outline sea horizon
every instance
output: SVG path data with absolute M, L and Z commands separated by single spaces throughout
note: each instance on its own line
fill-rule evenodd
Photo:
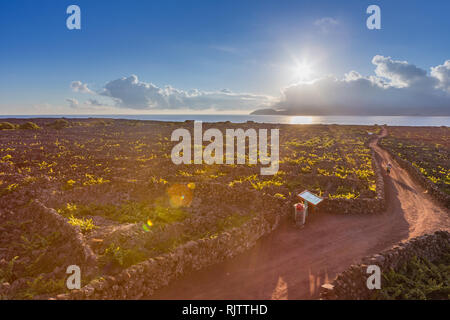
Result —
M 380 125 L 399 126 L 450 126 L 450 116 L 296 116 L 274 115 L 226 114 L 219 114 L 215 115 L 211 114 L 81 114 L 74 115 L 68 114 L 49 114 L 31 115 L 0 115 L 0 119 L 26 119 L 49 118 L 70 118 L 74 119 L 97 118 L 104 118 L 134 120 L 144 120 L 174 122 L 183 122 L 189 120 L 208 122 L 220 122 L 229 121 L 235 123 L 244 123 L 248 121 L 253 121 L 259 123 L 292 124 L 327 124 L 350 125 L 372 125 L 376 124 Z

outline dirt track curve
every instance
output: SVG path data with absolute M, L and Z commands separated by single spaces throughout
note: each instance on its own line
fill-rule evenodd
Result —
M 317 299 L 320 286 L 334 277 L 352 264 L 358 262 L 364 256 L 376 253 L 398 242 L 440 229 L 450 230 L 450 219 L 448 210 L 436 204 L 424 190 L 414 182 L 407 172 L 399 167 L 386 151 L 380 148 L 375 141 L 370 144 L 376 152 L 378 160 L 384 168 L 389 161 L 394 167 L 390 176 L 384 176 L 387 207 L 386 212 L 371 216 L 363 215 L 318 214 L 308 217 L 307 224 L 304 229 L 298 230 L 291 224 L 286 222 L 270 235 L 258 241 L 257 245 L 248 251 L 234 258 L 202 270 L 191 273 L 175 281 L 155 294 L 149 299 Z M 387 134 L 384 128 L 381 137 Z

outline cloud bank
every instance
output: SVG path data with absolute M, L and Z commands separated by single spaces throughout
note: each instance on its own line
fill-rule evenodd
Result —
M 394 60 L 390 57 L 375 55 L 371 61 L 375 67 L 373 75 L 364 76 L 356 71 L 351 71 L 340 79 L 334 76 L 328 76 L 308 82 L 297 83 L 282 89 L 280 98 L 249 93 L 236 93 L 226 89 L 218 91 L 203 91 L 196 89 L 187 91 L 174 88 L 171 86 L 161 87 L 141 81 L 134 75 L 110 81 L 97 93 L 80 81 L 73 81 L 70 86 L 74 92 L 96 95 L 101 99 L 89 99 L 82 103 L 74 99 L 67 99 L 71 108 L 79 108 L 83 105 L 94 108 L 105 106 L 138 110 L 213 110 L 222 111 L 268 109 L 268 111 L 257 110 L 259 114 L 323 115 L 450 115 L 450 60 L 431 68 L 429 72 L 405 61 Z M 105 104 L 102 100 L 110 98 L 110 102 Z
M 371 61 L 376 66 L 374 75 L 365 77 L 354 71 L 348 72 L 342 80 L 332 76 L 325 77 L 312 82 L 295 84 L 283 89 L 281 101 L 273 105 L 274 109 L 280 110 L 286 114 L 313 115 L 450 115 L 450 59 L 441 65 L 431 68 L 430 74 L 418 67 L 405 61 L 394 60 L 390 57 L 376 55 Z
M 141 82 L 135 74 L 130 76 L 108 82 L 98 94 L 111 98 L 116 102 L 116 106 L 122 108 L 129 108 L 141 110 L 170 109 L 183 109 L 202 110 L 206 109 L 227 110 L 233 110 L 245 109 L 250 110 L 258 106 L 268 106 L 273 100 L 270 96 L 242 93 L 235 93 L 226 89 L 219 91 L 208 92 L 195 89 L 187 91 L 181 90 L 168 86 L 161 88 L 151 83 Z

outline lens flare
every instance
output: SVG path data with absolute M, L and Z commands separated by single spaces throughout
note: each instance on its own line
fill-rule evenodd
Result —
M 153 226 L 153 222 L 149 219 L 148 218 L 146 225 L 144 222 L 142 225 L 142 229 L 143 227 L 144 231 L 148 232 L 151 230 L 148 228 Z
M 195 183 L 191 182 L 192 183 L 188 183 L 187 186 L 188 188 L 192 190 L 195 189 L 196 186 Z
M 187 206 L 190 206 L 191 203 L 193 198 L 193 194 L 192 190 L 188 185 L 180 184 L 173 184 L 167 191 L 169 197 L 170 205 L 175 208 Z

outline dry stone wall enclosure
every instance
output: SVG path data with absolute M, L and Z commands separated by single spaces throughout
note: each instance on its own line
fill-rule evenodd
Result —
M 375 199 L 367 199 L 363 198 L 351 199 L 331 199 L 325 198 L 321 204 L 319 209 L 321 212 L 347 214 L 372 214 L 384 212 L 386 205 L 384 187 L 384 183 L 381 166 L 376 159 L 376 154 L 372 149 L 372 165 L 376 178 L 376 189 L 377 195 Z
M 273 231 L 277 228 L 281 220 L 291 213 L 293 203 L 297 200 L 294 194 L 285 202 L 280 201 L 279 211 L 275 213 L 261 214 L 255 217 L 241 226 L 219 234 L 217 237 L 191 241 L 177 248 L 172 252 L 153 258 L 132 266 L 115 276 L 107 276 L 94 280 L 79 290 L 74 290 L 67 294 L 58 295 L 55 299 L 137 299 L 151 296 L 156 290 L 169 284 L 169 282 L 186 273 L 193 270 L 199 270 L 208 266 L 213 265 L 247 250 L 254 246 L 259 239 Z M 384 184 L 380 166 L 376 160 L 376 154 L 372 149 L 372 163 L 376 177 L 376 185 L 377 195 L 376 199 L 325 199 L 318 212 L 366 214 L 381 213 L 385 207 Z
M 345 271 L 338 275 L 332 283 L 323 285 L 321 289 L 321 299 L 353 299 L 363 300 L 372 298 L 376 289 L 369 290 L 366 283 L 368 278 L 367 269 L 368 265 L 376 265 L 380 267 L 382 273 L 391 270 L 397 270 L 402 264 L 406 263 L 415 257 L 426 259 L 430 261 L 434 261 L 440 258 L 444 253 L 448 253 L 450 249 L 450 233 L 446 231 L 437 231 L 434 233 L 421 236 L 414 238 L 407 242 L 399 243 L 391 248 L 380 253 L 363 258 L 360 264 L 351 266 Z M 384 285 L 382 280 L 381 286 Z
M 153 258 L 132 266 L 115 276 L 107 276 L 93 281 L 79 290 L 72 291 L 68 294 L 57 295 L 56 299 L 138 299 L 144 296 L 149 297 L 158 289 L 164 286 L 184 273 L 194 270 L 198 270 L 225 260 L 245 251 L 254 246 L 257 240 L 275 230 L 279 224 L 285 210 L 280 210 L 280 214 L 273 216 L 266 216 L 262 214 L 252 219 L 241 226 L 222 233 L 216 237 L 191 241 L 177 248 L 173 252 Z
M 9 258 L 0 260 L 0 268 L 4 270 L 8 268 L 8 263 L 14 255 L 18 259 L 14 265 L 16 277 L 28 273 L 25 277 L 12 278 L 10 282 L 0 283 L 0 296 L 8 296 L 18 291 L 37 279 L 45 281 L 53 281 L 66 278 L 66 267 L 70 265 L 78 265 L 89 274 L 95 272 L 96 256 L 88 245 L 79 229 L 69 224 L 65 218 L 60 215 L 54 210 L 46 207 L 40 202 L 35 200 L 27 205 L 21 210 L 16 211 L 0 210 L 0 226 L 12 225 L 13 231 L 5 232 L 4 227 L 0 227 L 0 231 L 2 235 L 0 248 L 7 250 L 2 250 L 2 255 Z M 52 246 L 44 248 L 31 244 L 30 239 L 39 239 L 40 243 L 44 244 L 52 241 Z M 22 235 L 20 231 L 25 224 L 32 224 L 31 231 Z M 22 238 L 28 246 L 22 244 L 20 253 L 16 250 L 19 238 Z M 35 299 L 41 299 L 38 294 Z

